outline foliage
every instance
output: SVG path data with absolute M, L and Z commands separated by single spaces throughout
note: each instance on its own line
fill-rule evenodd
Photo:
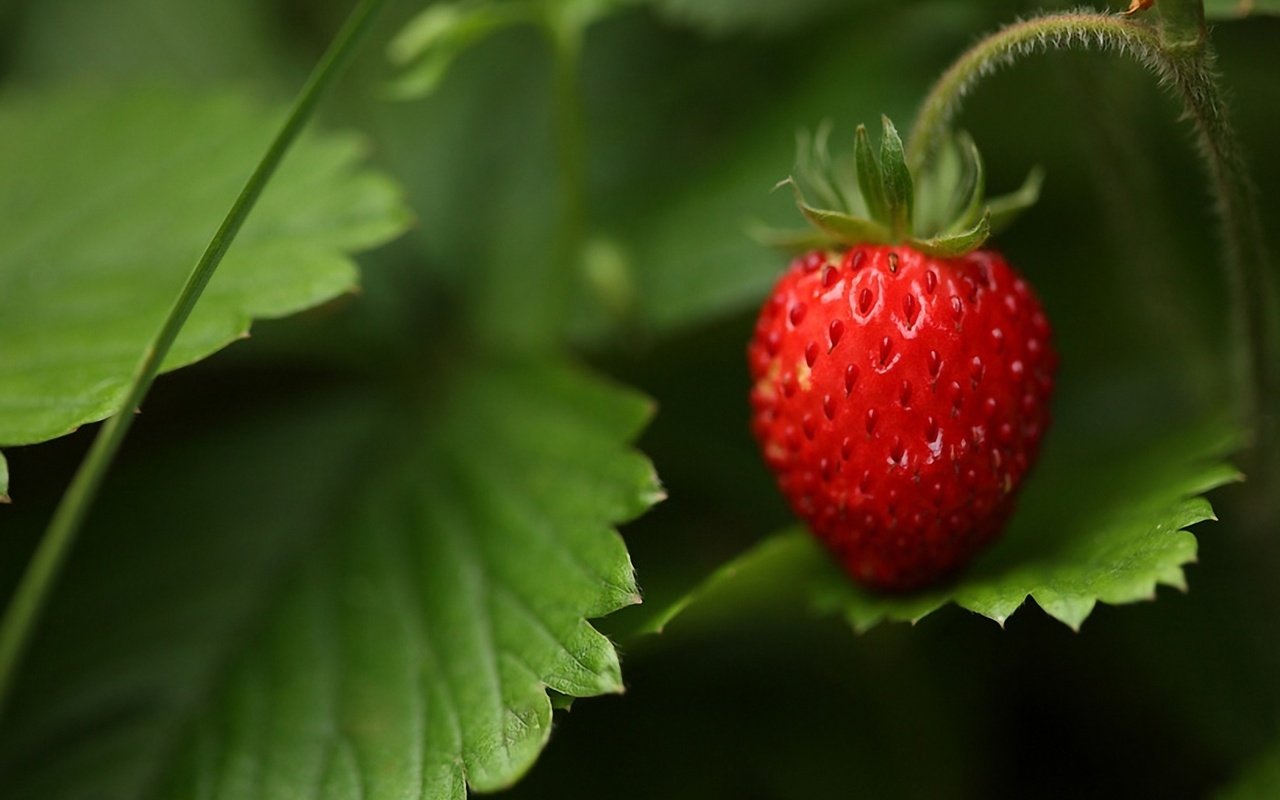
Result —
M 608 525 L 634 516 L 655 499 L 658 490 L 648 463 L 622 447 L 648 416 L 647 402 L 558 364 L 511 362 L 468 366 L 424 406 L 408 407 L 377 392 L 342 392 L 326 398 L 293 397 L 262 419 L 183 436 L 153 463 L 120 477 L 101 513 L 103 534 L 86 543 L 80 568 L 66 579 L 80 591 L 51 610 L 51 624 L 24 680 L 3 747 L 11 797 L 253 796 L 252 784 L 267 798 L 312 785 L 324 796 L 345 797 L 358 785 L 373 797 L 419 788 L 427 797 L 463 797 L 464 778 L 479 790 L 502 787 L 526 771 L 550 733 L 551 704 L 545 689 L 576 697 L 623 690 L 614 646 L 582 620 L 639 600 L 626 550 Z M 106 573 L 95 569 L 120 547 L 143 556 Z M 148 600 L 187 587 L 162 606 Z M 86 725 L 100 730 L 90 742 L 77 736 Z M 193 448 L 206 455 L 190 468 L 184 464 Z M 92 660 L 65 656 L 92 647 Z
M 287 156 L 182 334 L 152 397 L 56 588 L 0 722 L 0 795 L 7 797 L 456 797 L 508 787 L 517 796 L 1022 796 L 1050 785 L 1083 794 L 1124 763 L 1116 794 L 1200 793 L 1220 786 L 1274 740 L 1280 648 L 1266 625 L 1280 605 L 1266 498 L 1235 482 L 1250 431 L 1224 413 L 1232 404 L 1229 293 L 1215 266 L 1223 257 L 1183 130 L 1146 75 L 1112 56 L 1049 57 L 994 76 L 967 100 L 964 124 L 986 157 L 984 167 L 945 153 L 941 181 L 1012 188 L 1035 163 L 1046 169 L 1041 201 L 996 241 L 1036 286 L 1055 322 L 1063 366 L 1053 429 L 1006 539 L 953 585 L 910 597 L 867 596 L 848 585 L 785 511 L 747 435 L 743 354 L 755 308 L 784 263 L 747 232 L 799 223 L 786 192 L 768 192 L 790 168 L 795 131 L 829 123 L 832 138 L 856 142 L 855 124 L 885 114 L 905 123 L 937 73 L 979 34 L 1009 20 L 999 4 L 552 0 L 474 0 L 388 9 L 347 80 L 326 97 L 321 123 Z M 278 111 L 347 12 L 347 3 L 34 3 L 0 5 L 0 445 L 0 498 L 12 473 L 13 504 L 0 506 L 0 575 L 13 587 L 93 430 L 64 434 L 118 412 L 122 388 L 193 263 L 281 121 Z M 1263 204 L 1280 178 L 1269 99 L 1275 22 L 1259 2 L 1250 18 L 1213 29 Z M 1122 610 L 1094 607 L 1152 598 L 1160 584 L 1188 591 Z M 940 610 L 951 603 L 1001 622 L 1006 631 Z M 1038 114 L 1010 114 L 1033 98 L 1055 98 Z M 1240 7 L 1208 3 L 1210 18 L 1239 17 Z M 918 220 L 949 216 L 916 197 Z M 861 632 L 815 620 L 835 613 Z
M 138 357 L 167 311 L 192 265 L 277 122 L 237 96 L 193 98 L 162 90 L 116 94 L 82 91 L 10 99 L 0 110 L 0 167 L 11 202 L 0 217 L 0 316 L 7 345 L 0 357 L 0 444 L 19 445 L 48 440 L 115 412 Z M 384 175 L 355 169 L 362 145 L 349 135 L 305 141 L 276 180 L 166 361 L 167 369 L 189 364 L 248 334 L 250 319 L 285 316 L 355 289 L 358 275 L 349 254 L 381 244 L 404 229 L 409 218 L 395 187 Z
M 949 602 L 1003 624 L 1030 597 L 1050 616 L 1077 630 L 1098 602 L 1123 603 L 1154 599 L 1159 584 L 1187 590 L 1184 567 L 1196 559 L 1196 538 L 1184 529 L 1215 516 L 1201 494 L 1240 478 L 1221 458 L 1239 445 L 1227 425 L 1196 425 L 1144 449 L 1130 444 L 1114 453 L 1079 454 L 1050 461 L 1053 473 L 1038 478 L 1027 496 L 1020 498 L 1020 512 L 1004 543 L 951 585 L 906 596 L 878 595 L 854 587 L 803 529 L 775 535 L 717 571 L 703 586 L 656 615 L 645 628 L 658 633 L 684 612 L 701 613 L 700 604 L 773 603 L 797 590 L 808 607 L 842 615 L 860 633 L 886 620 L 916 622 Z

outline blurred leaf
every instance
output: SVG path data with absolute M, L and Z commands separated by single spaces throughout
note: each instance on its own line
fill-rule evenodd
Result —
M 1242 775 L 1233 782 L 1228 788 L 1217 795 L 1220 800 L 1273 800 L 1280 795 L 1280 744 L 1273 746 L 1269 752 L 1259 759 Z
M 112 94 L 70 93 L 8 98 L 0 107 L 0 341 L 0 444 L 42 442 L 114 413 L 141 353 L 162 321 L 187 275 L 269 139 L 276 118 L 235 97 L 202 98 L 157 91 Z M 197 361 L 246 334 L 252 318 L 280 317 L 323 302 L 356 287 L 357 270 L 349 254 L 383 243 L 403 230 L 409 218 L 394 184 L 384 176 L 358 168 L 362 146 L 353 136 L 303 137 L 272 181 L 166 360 L 167 370 Z
M 669 21 L 698 28 L 709 34 L 722 35 L 746 31 L 754 33 L 775 34 L 789 32 L 827 16 L 849 11 L 851 7 L 868 7 L 877 4 L 871 0 L 864 0 L 852 4 L 845 0 L 792 0 L 782 3 L 772 0 L 648 0 L 656 11 Z
M 8 479 L 9 477 L 7 461 L 2 453 L 0 453 L 0 502 L 8 502 Z
M 464 781 L 477 791 L 506 787 L 528 769 L 548 739 L 552 709 L 547 688 L 573 698 L 623 690 L 613 645 L 585 621 L 639 600 L 627 551 L 611 525 L 638 515 L 661 494 L 648 461 L 626 447 L 650 414 L 647 401 L 557 364 L 501 362 L 466 365 L 439 397 L 408 417 L 402 404 L 314 399 L 233 430 L 202 435 L 115 486 L 69 572 L 23 673 L 0 749 L 0 794 L 7 798 L 258 797 L 465 797 Z
M 84 3 L 79 0 L 43 0 L 23 3 L 13 47 L 16 78 L 31 78 L 41 82 L 70 80 L 100 85 L 109 80 L 156 80 L 158 76 L 187 85 L 218 86 L 232 80 L 252 80 L 257 87 L 278 77 L 279 67 L 288 63 L 290 53 L 283 47 L 273 5 L 256 0 L 222 0 L 213 4 L 204 0 L 114 0 L 98 3 Z
M 642 629 L 656 631 L 685 611 L 706 603 L 722 607 L 721 595 L 744 596 L 798 595 L 817 610 L 843 614 L 857 631 L 864 631 L 885 620 L 916 621 L 950 602 L 1002 623 L 1030 597 L 1049 615 L 1077 629 L 1099 601 L 1116 605 L 1154 598 L 1158 584 L 1186 589 L 1183 567 L 1196 559 L 1196 540 L 1185 528 L 1215 516 L 1203 493 L 1240 478 L 1221 458 L 1238 445 L 1239 434 L 1223 424 L 1205 424 L 1117 453 L 1101 453 L 1034 474 L 1007 536 L 951 586 L 907 595 L 873 594 L 857 588 L 807 532 L 797 529 L 773 537 L 717 571 L 699 588 L 651 618 Z
M 1245 17 L 1253 15 L 1271 15 L 1280 14 L 1280 0 L 1205 0 L 1204 5 L 1204 11 L 1207 19 L 1232 19 Z
M 451 64 L 461 52 L 503 27 L 537 21 L 537 10 L 532 4 L 521 2 L 492 3 L 474 0 L 446 2 L 431 5 L 411 19 L 387 47 L 389 60 L 405 70 L 390 87 L 391 94 L 398 99 L 414 99 L 426 96 L 437 88 Z

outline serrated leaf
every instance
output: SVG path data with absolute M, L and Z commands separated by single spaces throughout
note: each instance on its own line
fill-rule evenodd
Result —
M 276 118 L 233 96 L 207 98 L 158 90 L 113 94 L 65 93 L 30 98 L 8 97 L 0 107 L 0 332 L 0 446 L 48 440 L 115 412 L 136 364 L 189 272 L 274 130 Z M 304 136 L 266 191 L 166 360 L 166 370 L 195 362 L 246 334 L 253 318 L 280 317 L 323 302 L 355 288 L 358 274 L 350 255 L 388 240 L 406 228 L 408 214 L 392 181 L 358 166 L 363 146 L 353 136 Z
M 990 213 L 983 215 L 971 229 L 957 233 L 939 236 L 924 240 L 911 238 L 906 241 L 914 248 L 929 255 L 944 258 L 950 258 L 965 254 L 981 246 L 990 237 Z
M 1044 178 L 1044 171 L 1038 166 L 1031 169 L 1021 187 L 1013 192 L 990 199 L 987 204 L 987 212 L 990 218 L 991 234 L 995 235 L 1009 226 L 1021 212 L 1032 206 L 1038 201 Z
M 232 430 L 214 430 L 118 481 L 73 561 L 15 692 L 16 701 L 0 738 L 0 795 L 10 798 L 259 797 L 454 797 L 508 786 L 528 769 L 548 739 L 553 705 L 547 690 L 576 698 L 623 690 L 614 646 L 585 620 L 639 601 L 628 553 L 611 526 L 639 514 L 661 495 L 650 464 L 627 446 L 651 410 L 646 400 L 555 363 L 475 362 L 433 384 L 432 401 L 417 410 L 368 398 L 311 398 Z
M 1280 0 L 1205 0 L 1204 5 L 1204 11 L 1206 19 L 1213 20 L 1217 19 L 1226 20 L 1242 18 L 1257 15 L 1280 15 Z
M 857 182 L 863 198 L 867 205 L 872 219 L 886 226 L 891 224 L 889 203 L 886 197 L 884 182 L 881 168 L 874 155 L 865 126 L 861 125 L 856 128 L 854 153 Z
M 1202 493 L 1240 478 L 1237 472 L 1221 458 L 1239 444 L 1239 434 L 1226 424 L 1206 424 L 1126 454 L 1085 458 L 1034 474 L 1005 539 L 951 585 L 908 595 L 877 595 L 856 587 L 809 533 L 799 528 L 776 535 L 721 569 L 689 595 L 655 614 L 646 629 L 660 629 L 682 613 L 720 604 L 720 598 L 733 595 L 735 607 L 745 606 L 742 585 L 762 604 L 773 605 L 776 598 L 798 596 L 821 612 L 841 614 L 860 632 L 887 620 L 915 622 L 950 602 L 1002 624 L 1030 597 L 1049 615 L 1077 629 L 1098 602 L 1119 604 L 1154 598 L 1157 585 L 1186 588 L 1183 567 L 1196 559 L 1196 539 L 1186 528 L 1215 517 Z
M 895 238 L 911 232 L 913 220 L 913 179 L 907 166 L 902 142 L 892 121 L 886 116 L 882 116 L 882 133 L 879 163 L 883 178 L 884 191 L 889 215 L 889 228 Z

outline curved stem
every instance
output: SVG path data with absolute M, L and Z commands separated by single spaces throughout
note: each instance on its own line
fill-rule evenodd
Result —
M 919 110 L 907 142 L 908 163 L 915 171 L 930 156 L 959 110 L 961 103 L 981 79 L 1023 57 L 1042 52 L 1075 48 L 1110 50 L 1130 55 L 1158 73 L 1162 55 L 1158 34 L 1146 25 L 1124 17 L 1090 12 L 1071 12 L 1037 17 L 1012 24 L 983 39 L 959 57 L 940 77 L 931 88 Z
M 61 501 L 0 622 L 0 712 L 1 716 L 21 659 L 60 570 L 97 495 L 105 475 L 123 441 L 137 410 L 155 379 L 171 347 L 257 199 L 310 116 L 324 90 L 352 54 L 385 0 L 361 0 L 312 72 L 285 121 L 193 269 L 157 335 L 143 353 L 121 405 L 121 410 L 103 424 Z
M 1280 406 L 1280 335 L 1276 301 L 1253 187 L 1240 152 L 1213 69 L 1213 56 L 1206 40 L 1187 36 L 1195 26 L 1179 17 L 1186 25 L 1167 24 L 1160 30 L 1133 19 L 1101 13 L 1075 12 L 1045 16 L 1018 22 L 988 36 L 959 57 L 934 84 L 920 108 L 908 142 L 908 161 L 916 170 L 927 161 L 958 112 L 962 101 L 983 77 L 1026 56 L 1051 50 L 1070 49 L 1109 50 L 1135 59 L 1149 70 L 1179 98 L 1191 123 L 1218 211 L 1237 343 L 1240 414 L 1253 430 L 1261 451 L 1267 449 L 1277 433 L 1275 415 Z M 1261 457 L 1257 466 L 1267 468 Z

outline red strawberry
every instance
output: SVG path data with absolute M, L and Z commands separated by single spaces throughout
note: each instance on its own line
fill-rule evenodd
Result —
M 982 164 L 970 142 L 959 154 L 965 166 L 959 200 L 930 204 L 953 212 L 922 226 L 913 219 L 914 186 L 894 127 L 886 119 L 880 159 L 873 158 L 864 129 L 859 128 L 855 151 L 858 183 L 871 219 L 858 218 L 851 210 L 818 209 L 807 204 L 795 178 L 799 207 L 819 229 L 822 246 L 795 260 L 763 306 L 748 353 L 752 379 L 752 428 L 788 502 L 855 580 L 882 590 L 909 590 L 928 585 L 956 571 L 1000 534 L 1045 431 L 1056 360 L 1047 319 L 1029 285 L 993 250 L 976 250 L 997 224 L 1036 198 L 1038 178 L 982 214 Z M 807 187 L 830 202 L 858 196 L 829 175 L 803 175 Z M 813 148 L 820 166 L 830 162 L 821 136 Z
M 1033 461 L 1046 425 L 1055 359 L 1047 319 L 1029 286 L 994 251 L 976 251 L 955 259 L 932 258 L 907 247 L 863 246 L 852 247 L 842 256 L 815 251 L 795 261 L 764 304 L 749 351 L 754 431 L 789 503 L 855 579 L 873 587 L 903 591 L 926 585 L 956 570 L 1000 533 L 1021 481 Z

